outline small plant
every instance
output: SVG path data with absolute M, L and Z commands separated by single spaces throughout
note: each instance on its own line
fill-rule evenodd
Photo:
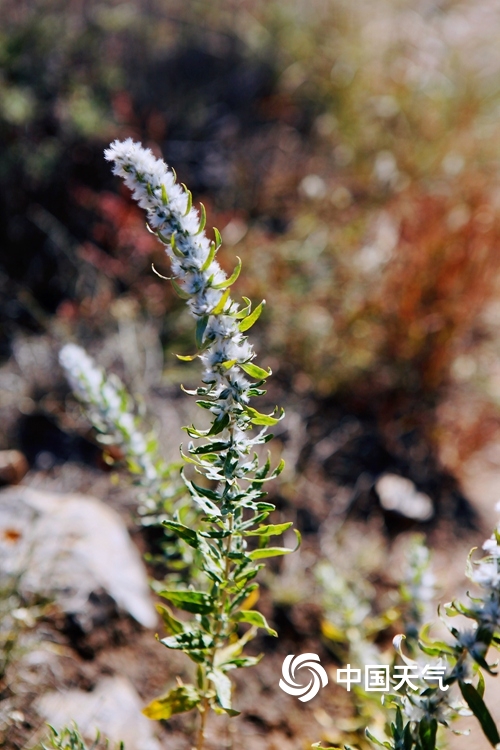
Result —
M 500 733 L 484 701 L 485 683 L 482 669 L 492 675 L 496 673 L 486 659 L 491 648 L 500 648 L 500 522 L 491 537 L 483 545 L 486 554 L 478 561 L 472 560 L 473 549 L 467 563 L 467 576 L 480 590 L 476 595 L 468 594 L 469 600 L 466 604 L 455 600 L 442 608 L 448 617 L 462 616 L 470 622 L 460 630 L 449 623 L 448 619 L 441 617 L 453 639 L 451 642 L 432 639 L 429 635 L 429 624 L 420 629 L 417 648 L 412 643 L 410 649 L 411 659 L 404 653 L 403 646 L 406 635 L 399 635 L 394 638 L 394 646 L 404 664 L 400 670 L 409 676 L 409 680 L 403 680 L 401 686 L 384 696 L 382 707 L 386 715 L 386 736 L 379 739 L 367 728 L 366 735 L 373 747 L 382 747 L 388 750 L 437 750 L 439 740 L 438 727 L 449 728 L 452 720 L 461 714 L 475 715 L 485 736 L 493 748 L 500 747 Z M 424 574 L 418 583 L 419 589 L 428 587 Z M 432 678 L 423 680 L 423 664 Z M 423 555 L 421 567 L 417 562 L 417 570 L 425 570 Z M 457 695 L 456 686 L 462 696 Z
M 190 191 L 177 185 L 175 175 L 148 150 L 130 140 L 114 142 L 105 154 L 147 215 L 149 228 L 164 245 L 171 262 L 173 288 L 185 300 L 196 322 L 196 354 L 178 357 L 186 362 L 199 357 L 205 367 L 200 388 L 187 392 L 198 397 L 197 404 L 210 415 L 211 423 L 205 430 L 191 426 L 184 428 L 191 439 L 181 457 L 193 473 L 180 472 L 195 511 L 186 522 L 186 508 L 170 506 L 171 518 L 161 520 L 165 528 L 178 536 L 181 547 L 193 550 L 201 572 L 190 586 L 157 592 L 175 607 L 194 616 L 189 622 L 177 618 L 168 606 L 159 607 L 168 635 L 160 641 L 168 648 L 184 651 L 197 666 L 196 684 L 180 684 L 151 703 L 143 712 L 152 719 L 168 719 L 174 714 L 197 708 L 201 716 L 196 748 L 201 750 L 204 744 L 205 724 L 210 709 L 232 715 L 230 670 L 256 664 L 261 657 L 244 655 L 244 647 L 255 635 L 259 627 L 276 636 L 261 613 L 249 607 L 257 598 L 258 585 L 255 580 L 265 558 L 289 554 L 291 548 L 270 546 L 270 538 L 284 533 L 292 523 L 272 524 L 264 523 L 275 506 L 265 501 L 264 483 L 278 476 L 285 465 L 282 460 L 272 472 L 270 457 L 261 459 L 257 451 L 273 437 L 267 430 L 281 419 L 284 413 L 263 414 L 250 405 L 251 398 L 265 394 L 263 386 L 271 372 L 254 363 L 255 354 L 245 335 L 263 311 L 264 301 L 254 308 L 246 297 L 242 307 L 232 300 L 229 291 L 241 272 L 241 260 L 229 278 L 217 263 L 216 255 L 220 245 L 220 233 L 214 229 L 215 241 L 209 241 L 204 232 L 206 216 L 203 205 L 199 213 L 193 208 Z M 92 367 L 85 353 L 70 345 L 61 352 L 61 360 L 76 391 L 90 407 L 96 428 L 120 441 L 130 466 L 150 484 L 164 478 L 158 459 L 152 460 L 147 441 L 137 432 L 137 423 L 131 413 L 129 401 L 119 383 L 107 383 L 104 374 Z M 239 633 L 240 623 L 251 626 L 243 633 Z
M 53 727 L 49 725 L 50 734 L 47 739 L 41 742 L 40 746 L 42 750 L 107 750 L 109 744 L 107 740 L 103 740 L 98 732 L 94 741 L 89 746 L 85 741 L 75 723 L 70 726 L 65 726 L 58 731 Z M 119 742 L 118 750 L 124 750 L 124 744 Z
M 99 442 L 106 446 L 115 446 L 121 453 L 121 459 L 143 488 L 139 513 L 146 518 L 155 522 L 172 515 L 176 498 L 179 494 L 179 485 L 175 480 L 177 471 L 181 464 L 169 464 L 161 458 L 157 439 L 154 433 L 145 433 L 141 428 L 141 420 L 136 405 L 119 378 L 114 374 L 106 374 L 82 348 L 74 344 L 67 344 L 60 350 L 59 359 L 74 394 L 84 406 L 87 417 L 97 432 Z M 117 463 L 117 457 L 105 452 L 105 459 L 111 463 Z
M 375 589 L 367 580 L 367 571 L 359 571 L 363 566 L 359 559 L 350 560 L 348 574 L 336 564 L 324 559 L 316 568 L 316 576 L 320 585 L 324 614 L 322 630 L 327 646 L 340 664 L 350 664 L 362 669 L 367 665 L 381 665 L 394 666 L 396 655 L 390 644 L 390 632 L 399 627 L 404 631 L 408 648 L 412 654 L 418 649 L 418 633 L 425 621 L 434 593 L 434 577 L 430 565 L 430 553 L 421 536 L 415 535 L 410 542 L 399 584 L 382 603 Z M 364 749 L 370 748 L 371 744 L 365 734 L 366 725 L 383 733 L 386 719 L 386 707 L 380 702 L 380 693 L 367 691 L 361 684 L 353 684 L 345 695 L 349 698 L 351 716 L 338 723 L 335 728 L 338 735 Z M 338 547 L 340 558 L 342 554 L 342 547 Z

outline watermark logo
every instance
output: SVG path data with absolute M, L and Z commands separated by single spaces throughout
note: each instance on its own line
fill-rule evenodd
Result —
M 326 671 L 320 663 L 319 655 L 312 653 L 307 653 L 300 655 L 288 655 L 283 662 L 282 671 L 283 678 L 280 679 L 279 686 L 287 694 L 298 697 L 300 701 L 305 702 L 309 701 L 317 695 L 321 687 L 325 687 L 328 683 L 328 677 Z M 304 670 L 303 674 L 297 677 L 296 673 L 300 670 Z M 307 684 L 302 684 L 307 680 Z M 303 677 L 303 681 L 299 680 Z

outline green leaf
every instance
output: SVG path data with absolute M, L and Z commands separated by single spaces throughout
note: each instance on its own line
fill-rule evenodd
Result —
M 382 742 L 375 737 L 369 730 L 367 727 L 365 730 L 366 737 L 372 742 L 379 747 L 389 748 L 389 750 L 391 750 L 392 746 L 391 745 L 388 741 L 386 742 Z
M 271 512 L 275 510 L 276 510 L 276 506 L 274 504 L 265 502 L 258 502 L 256 506 L 257 511 L 261 512 Z
M 176 257 L 181 258 L 185 258 L 185 256 L 183 252 L 179 249 L 176 243 L 175 233 L 171 234 L 170 244 L 173 252 Z
M 182 685 L 173 689 L 166 694 L 158 697 L 141 711 L 148 718 L 154 720 L 167 720 L 173 715 L 189 711 L 196 707 L 200 702 L 201 698 L 196 688 L 192 685 Z
M 301 541 L 301 534 L 297 529 L 293 529 L 296 536 L 297 543 L 295 549 L 279 547 L 267 547 L 259 548 L 247 554 L 253 560 L 263 559 L 267 557 L 271 557 L 282 556 L 294 552 L 299 548 Z
M 203 592 L 191 591 L 159 591 L 159 595 L 169 600 L 179 609 L 195 614 L 210 614 L 213 610 L 213 603 L 209 595 Z
M 210 410 L 216 405 L 214 401 L 197 400 L 196 403 L 199 406 L 207 410 Z
M 177 354 L 175 355 L 179 360 L 184 361 L 192 361 L 197 357 L 199 356 L 197 352 L 196 354 L 190 355 L 181 355 Z
M 435 718 L 429 721 L 424 718 L 419 723 L 419 736 L 422 750 L 435 750 L 436 746 L 437 722 Z
M 239 363 L 239 367 L 245 372 L 252 377 L 259 380 L 265 379 L 271 375 L 272 373 L 271 369 L 266 370 L 254 364 L 250 363 Z
M 481 671 L 479 669 L 478 671 L 478 680 L 477 691 L 481 698 L 483 698 L 485 690 L 485 682 L 484 677 Z
M 221 245 L 222 245 L 222 238 L 219 230 L 215 227 L 214 226 L 213 230 L 217 247 L 218 250 Z
M 223 313 L 225 306 L 230 294 L 230 289 L 227 289 L 222 296 L 218 303 L 211 312 L 212 315 L 218 315 Z
M 181 183 L 187 195 L 187 204 L 184 216 L 188 215 L 192 207 L 192 194 L 189 190 L 184 183 Z
M 263 654 L 255 657 L 246 656 L 246 657 L 235 658 L 230 661 L 225 663 L 235 668 L 243 668 L 255 666 L 262 660 Z
M 238 278 L 240 274 L 242 263 L 241 259 L 237 256 L 238 263 L 235 269 L 229 278 L 222 282 L 213 286 L 214 289 L 225 289 L 231 286 Z
M 228 448 L 230 444 L 226 441 L 215 441 L 203 446 L 193 447 L 194 448 L 189 447 L 189 452 L 194 455 L 202 455 L 207 453 L 218 452 L 224 450 Z
M 174 289 L 180 298 L 185 300 L 190 299 L 191 295 L 183 289 L 179 285 L 174 278 L 170 278 L 171 282 Z
M 278 635 L 276 631 L 268 625 L 267 621 L 263 614 L 255 610 L 240 610 L 234 615 L 232 619 L 237 622 L 242 622 L 250 624 L 256 627 L 263 628 L 271 635 L 277 637 Z
M 480 694 L 472 684 L 464 682 L 460 680 L 459 685 L 462 694 L 469 707 L 478 720 L 486 737 L 494 749 L 500 742 L 500 735 L 494 722 Z
M 208 673 L 208 677 L 214 684 L 216 691 L 218 701 L 220 705 L 224 710 L 232 715 L 236 715 L 239 713 L 231 709 L 231 699 L 232 685 L 230 679 L 226 676 L 222 670 L 215 668 Z
M 242 332 L 249 330 L 259 318 L 263 310 L 264 304 L 266 304 L 264 299 L 247 317 L 243 319 L 239 326 L 239 330 Z
M 191 656 L 189 652 L 196 651 L 204 651 L 213 648 L 214 642 L 212 638 L 207 634 L 201 632 L 186 629 L 184 632 L 168 637 L 161 639 L 160 642 L 168 648 L 175 650 L 181 650 L 186 652 Z
M 158 612 L 162 618 L 164 625 L 167 631 L 170 635 L 177 635 L 185 631 L 185 627 L 183 623 L 176 619 L 168 606 L 160 604 L 156 604 L 156 608 Z
M 162 202 L 164 206 L 168 205 L 168 197 L 165 185 L 163 183 L 161 186 L 161 192 Z
M 215 494 L 210 491 L 200 487 L 189 481 L 185 476 L 183 472 L 181 472 L 181 476 L 193 499 L 202 509 L 209 516 L 221 516 L 221 511 L 215 503 L 210 498 Z M 215 496 L 218 500 L 219 496 Z
M 270 476 L 267 481 L 275 478 L 280 475 L 283 471 L 285 467 L 285 460 L 281 459 L 278 465 L 274 470 Z
M 237 312 L 234 316 L 237 320 L 241 320 L 247 317 L 249 314 L 251 310 L 251 300 L 244 296 L 242 298 L 246 304 L 245 308 L 244 308 Z
M 206 211 L 205 207 L 203 203 L 200 203 L 200 216 L 199 227 L 195 234 L 196 235 L 201 234 L 203 231 L 205 227 L 206 223 Z
M 257 471 L 255 475 L 255 480 L 261 480 L 265 478 L 269 472 L 271 464 L 271 458 L 270 453 L 268 450 L 267 458 L 265 464 L 260 467 Z
M 210 246 L 210 249 L 206 259 L 201 267 L 202 272 L 207 270 L 214 259 L 217 249 L 216 245 L 213 241 Z
M 290 548 L 278 547 L 266 547 L 264 548 L 260 548 L 252 551 L 247 555 L 253 560 L 257 560 L 266 558 L 271 557 L 276 557 L 285 555 L 289 554 L 295 550 Z
M 193 529 L 187 527 L 180 523 L 173 521 L 163 521 L 162 525 L 171 530 L 178 536 L 182 539 L 190 546 L 196 549 L 199 547 L 199 542 L 197 534 Z
M 247 413 L 251 418 L 251 422 L 256 425 L 272 426 L 276 424 L 280 421 L 279 418 L 274 417 L 271 415 L 266 415 L 259 412 L 255 409 L 245 404 L 244 408 Z
M 276 536 L 280 535 L 289 528 L 293 525 L 292 522 L 285 522 L 287 523 L 278 524 L 260 525 L 257 529 L 245 533 L 245 536 L 263 536 L 267 537 L 276 535 Z
M 228 425 L 230 420 L 228 412 L 223 412 L 218 415 L 214 421 L 207 435 L 216 435 L 222 432 Z
M 225 360 L 227 361 L 221 363 L 221 366 L 226 370 L 228 370 L 232 368 L 237 362 L 236 358 L 231 360 Z

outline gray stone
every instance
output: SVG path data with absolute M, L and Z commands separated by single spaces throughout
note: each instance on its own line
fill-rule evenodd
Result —
M 64 692 L 49 692 L 37 699 L 35 707 L 38 713 L 51 725 L 58 729 L 74 721 L 85 739 L 91 742 L 95 738 L 97 729 L 103 738 L 109 739 L 111 747 L 120 741 L 124 742 L 125 750 L 159 750 L 159 744 L 153 733 L 155 724 L 142 715 L 141 710 L 144 704 L 129 681 L 122 677 L 108 677 L 101 679 L 92 692 L 74 689 Z
M 20 592 L 28 595 L 34 593 L 54 597 L 65 613 L 75 615 L 85 630 L 85 621 L 96 602 L 104 602 L 109 611 L 109 596 L 119 609 L 130 614 L 136 621 L 148 628 L 155 627 L 157 619 L 148 584 L 146 572 L 139 553 L 131 541 L 124 523 L 117 513 L 95 498 L 81 495 L 47 492 L 21 486 L 0 490 L 0 570 L 6 575 L 20 576 Z

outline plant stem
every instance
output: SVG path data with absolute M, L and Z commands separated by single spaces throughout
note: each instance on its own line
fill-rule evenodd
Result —
M 204 743 L 205 737 L 205 728 L 207 716 L 209 709 L 209 705 L 208 698 L 205 697 L 203 700 L 203 705 L 200 711 L 200 723 L 198 731 L 197 741 L 195 750 L 203 750 Z

